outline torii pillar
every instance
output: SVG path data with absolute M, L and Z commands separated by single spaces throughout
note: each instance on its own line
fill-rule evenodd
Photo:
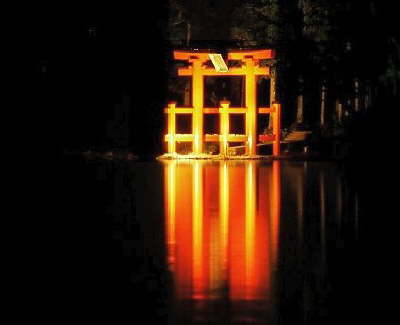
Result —
M 202 66 L 206 59 L 194 57 L 189 59 L 189 62 L 192 63 L 192 101 L 193 105 L 192 126 L 192 132 L 194 137 L 193 144 L 193 151 L 195 154 L 199 154 L 203 152 L 203 101 L 204 84 L 202 70 Z
M 256 101 L 256 88 L 255 67 L 255 63 L 252 56 L 248 57 L 247 55 L 244 59 L 246 69 L 245 88 L 246 90 L 245 95 L 245 99 L 247 111 L 246 116 L 246 133 L 248 137 L 247 154 L 250 155 L 256 155 L 257 133 L 257 124 Z

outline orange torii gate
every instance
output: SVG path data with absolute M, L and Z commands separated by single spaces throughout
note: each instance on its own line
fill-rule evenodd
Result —
M 228 52 L 228 60 L 238 60 L 242 62 L 242 66 L 229 68 L 227 72 L 219 72 L 204 65 L 210 60 L 209 53 L 194 51 L 174 51 L 174 59 L 188 61 L 191 65 L 186 68 L 178 68 L 178 76 L 192 76 L 192 107 L 176 107 L 176 102 L 171 102 L 165 110 L 168 115 L 168 134 L 164 137 L 168 144 L 168 154 L 176 154 L 176 142 L 193 142 L 193 154 L 198 155 L 203 154 L 203 142 L 220 142 L 220 155 L 227 155 L 229 142 L 246 142 L 246 155 L 253 156 L 257 154 L 256 150 L 258 141 L 273 142 L 273 155 L 277 157 L 280 153 L 280 123 L 281 105 L 275 102 L 269 107 L 256 107 L 256 76 L 263 75 L 270 75 L 270 67 L 260 66 L 260 60 L 275 58 L 275 51 L 268 49 L 257 50 L 238 50 Z M 230 108 L 230 101 L 220 101 L 220 108 L 204 108 L 204 76 L 245 76 L 245 107 L 239 108 Z M 220 113 L 220 135 L 203 134 L 203 114 L 213 114 Z M 271 114 L 273 121 L 273 127 L 272 134 L 257 136 L 257 114 Z M 229 114 L 245 114 L 245 134 L 239 135 L 229 133 Z M 188 114 L 192 114 L 192 134 L 176 134 L 176 114 Z M 274 94 L 275 89 L 271 89 Z

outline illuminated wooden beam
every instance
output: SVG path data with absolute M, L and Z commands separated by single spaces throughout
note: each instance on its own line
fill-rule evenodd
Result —
M 243 114 L 247 113 L 247 108 L 229 108 L 229 114 Z
M 227 137 L 227 141 L 230 142 L 245 142 L 249 139 L 247 135 L 233 134 L 228 134 Z M 175 143 L 176 141 L 183 142 L 191 142 L 195 139 L 193 134 L 174 134 Z M 207 142 L 217 142 L 222 141 L 223 138 L 222 135 L 214 134 L 216 135 L 210 134 L 205 134 L 203 139 Z M 165 134 L 165 141 L 169 141 L 170 138 L 168 133 L 166 136 Z M 267 140 L 271 140 L 274 139 L 274 136 L 271 136 L 272 137 Z M 266 135 L 261 135 L 258 137 L 262 137 Z
M 175 141 L 186 142 L 192 142 L 194 139 L 194 135 L 192 134 L 173 134 L 173 138 Z M 167 134 L 165 137 L 165 141 L 169 141 L 171 136 L 169 135 L 171 134 Z
M 243 135 L 229 134 L 228 137 L 228 142 L 246 142 L 248 140 L 248 136 L 247 135 Z
M 201 68 L 202 62 L 199 60 L 193 60 L 192 63 L 193 74 L 192 79 L 192 101 L 194 109 L 192 118 L 192 122 L 194 138 L 193 145 L 193 151 L 196 155 L 202 153 L 203 147 L 203 90 L 204 92 L 203 76 L 201 72 Z
M 270 59 L 275 58 L 275 51 L 271 49 L 265 49 L 261 50 L 251 50 L 237 51 L 229 53 L 228 54 L 228 60 L 242 60 L 250 56 L 257 60 L 264 59 Z
M 204 114 L 218 114 L 219 112 L 219 108 L 204 108 L 203 111 Z
M 220 106 L 221 104 L 220 113 L 220 131 L 221 135 L 220 148 L 220 153 L 221 155 L 225 155 L 227 154 L 228 146 L 229 123 L 229 108 L 230 102 L 228 101 L 221 101 Z
M 168 104 L 168 139 L 167 137 L 168 145 L 168 153 L 173 154 L 177 153 L 176 152 L 175 134 L 176 130 L 176 121 L 175 114 L 176 106 L 176 102 L 172 102 Z
M 247 108 L 241 108 L 233 107 L 235 108 L 229 107 L 229 114 L 244 114 L 247 112 Z M 214 114 L 221 113 L 221 108 L 204 108 L 203 111 L 204 114 Z
M 247 72 L 245 67 L 241 67 L 243 68 L 232 68 L 227 72 L 219 72 L 214 69 L 207 68 L 203 68 L 200 70 L 203 76 L 237 76 L 246 75 Z M 270 73 L 270 68 L 268 67 L 263 67 L 255 66 L 254 69 L 254 74 L 257 75 L 269 75 Z M 178 71 L 178 75 L 181 76 L 192 76 L 193 74 L 193 69 L 190 65 L 189 67 L 183 68 L 179 68 Z
M 208 142 L 220 142 L 221 140 L 221 136 L 218 134 L 205 134 L 205 141 Z
M 193 113 L 193 108 L 186 108 L 178 107 L 174 107 L 174 114 L 189 114 Z M 170 108 L 168 107 L 164 109 L 165 114 L 166 113 L 170 113 Z
M 268 107 L 264 107 L 262 108 L 258 108 L 258 114 L 269 114 L 273 112 L 273 108 Z
M 246 135 L 248 136 L 247 149 L 247 155 L 256 155 L 256 146 L 257 142 L 256 133 L 256 82 L 254 73 L 255 63 L 252 58 L 246 58 L 244 59 L 246 70 L 246 82 L 245 80 L 246 88 L 246 105 L 247 109 L 246 120 Z
M 227 141 L 230 142 L 246 142 L 248 138 L 246 135 L 240 135 L 232 134 L 228 134 L 227 137 Z M 223 141 L 223 136 L 221 135 L 216 135 L 206 134 L 205 137 L 205 141 L 208 142 L 219 142 Z
M 271 142 L 275 141 L 275 135 L 271 134 L 261 134 L 263 135 L 259 135 L 259 141 L 264 142 L 268 142 L 272 141 Z
M 275 58 L 276 54 L 274 50 L 270 49 L 262 49 L 258 50 L 250 50 L 236 51 L 228 53 L 228 60 L 241 60 L 247 57 L 252 56 L 253 58 L 258 60 L 263 59 L 271 59 Z M 174 59 L 179 60 L 189 60 L 195 58 L 199 59 L 203 61 L 209 60 L 209 54 L 212 52 L 201 52 L 187 51 L 183 51 L 175 50 L 174 53 Z
M 186 60 L 197 59 L 203 61 L 205 61 L 209 60 L 209 55 L 210 53 L 195 52 L 179 51 L 174 51 L 174 59 L 177 60 Z

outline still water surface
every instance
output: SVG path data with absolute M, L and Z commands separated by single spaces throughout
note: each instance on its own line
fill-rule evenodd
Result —
M 281 319 L 278 310 L 280 294 L 289 295 L 287 301 L 296 300 L 292 315 L 299 313 L 294 319 L 323 318 L 327 308 L 327 267 L 328 241 L 334 237 L 337 245 L 341 244 L 340 232 L 347 231 L 348 240 L 356 240 L 358 231 L 358 202 L 357 193 L 349 193 L 340 170 L 334 164 L 296 163 L 284 163 L 277 161 L 268 164 L 250 161 L 242 162 L 182 162 L 171 161 L 164 163 L 165 219 L 168 268 L 172 274 L 176 323 L 188 324 L 192 323 L 239 324 L 275 324 Z
M 357 319 L 359 310 L 370 305 L 356 306 L 355 302 L 367 302 L 363 300 L 367 282 L 371 293 L 370 273 L 363 262 L 370 259 L 369 252 L 360 243 L 360 222 L 362 218 L 363 204 L 356 187 L 350 181 L 343 165 L 326 162 L 191 161 L 138 162 L 75 162 L 74 172 L 68 177 L 69 185 L 75 192 L 67 199 L 77 198 L 82 215 L 78 215 L 72 206 L 63 228 L 71 227 L 68 247 L 70 262 L 68 266 L 68 290 L 79 292 L 73 303 L 73 309 L 88 312 L 88 301 L 94 302 L 93 313 L 111 310 L 113 315 L 135 318 L 143 315 L 150 322 L 168 324 L 325 324 Z

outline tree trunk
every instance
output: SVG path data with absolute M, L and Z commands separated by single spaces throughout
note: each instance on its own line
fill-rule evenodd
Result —
M 304 107 L 303 103 L 304 81 L 302 77 L 302 76 L 299 77 L 298 86 L 299 90 L 298 91 L 297 104 L 296 123 L 297 124 L 303 124 L 304 120 Z
M 325 125 L 325 118 L 326 100 L 326 88 L 323 84 L 321 91 L 321 102 L 320 119 L 320 125 L 322 129 Z
M 299 94 L 297 100 L 297 108 L 296 123 L 298 124 L 302 124 L 304 120 L 304 116 L 303 101 L 303 94 Z
M 354 101 L 354 108 L 356 112 L 358 112 L 360 108 L 359 101 L 359 81 L 360 80 L 356 79 L 354 81 L 354 96 L 355 94 Z
M 336 100 L 336 115 L 339 126 L 340 125 L 342 124 L 343 110 L 342 104 L 341 104 L 339 100 Z
M 187 27 L 186 42 L 186 46 L 189 46 L 190 45 L 191 37 L 191 25 L 188 21 L 187 23 Z

